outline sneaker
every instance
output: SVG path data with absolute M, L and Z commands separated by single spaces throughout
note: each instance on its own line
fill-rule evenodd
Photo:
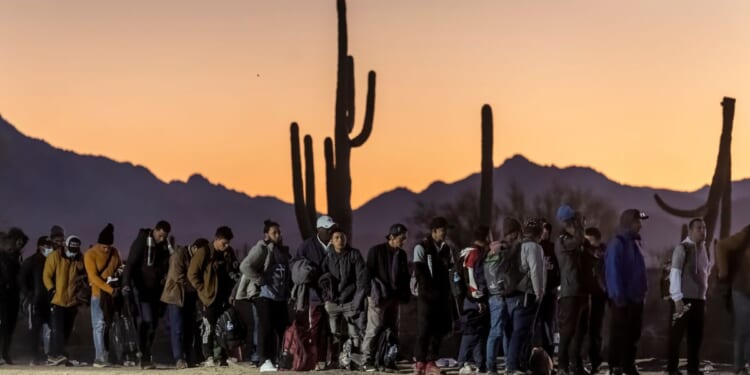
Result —
M 126 367 L 136 367 L 137 365 L 135 361 L 127 360 L 123 362 L 123 366 Z
M 260 372 L 277 372 L 278 370 L 274 364 L 269 360 L 267 359 L 262 365 L 260 368 Z
M 188 368 L 188 364 L 187 363 L 184 359 L 181 359 L 177 361 L 175 366 L 177 370 L 178 369 L 184 369 Z
M 460 369 L 458 373 L 460 374 L 458 375 L 470 375 L 475 373 L 477 371 L 469 364 L 464 364 Z
M 208 368 L 213 367 L 217 367 L 217 365 L 213 358 L 214 357 L 208 357 L 205 361 L 200 364 L 200 367 L 204 367 Z
M 318 362 L 315 368 L 315 371 L 322 371 L 326 370 L 326 363 L 323 361 L 319 362 Z
M 425 375 L 425 370 L 426 364 L 423 362 L 416 362 L 414 366 L 414 375 Z
M 157 368 L 155 366 L 151 360 L 143 359 L 142 359 L 140 363 L 140 368 L 145 370 L 148 369 L 153 369 Z
M 47 361 L 47 365 L 52 366 L 57 366 L 62 364 L 66 362 L 67 358 L 63 356 L 48 356 Z
M 372 360 L 367 360 L 362 367 L 362 371 L 367 372 L 374 372 L 377 370 Z
M 111 364 L 109 362 L 101 360 L 95 360 L 93 364 L 93 367 L 96 368 L 106 368 L 111 367 Z

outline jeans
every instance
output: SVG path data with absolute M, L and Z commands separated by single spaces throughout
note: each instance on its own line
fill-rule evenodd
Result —
M 95 349 L 95 360 L 106 362 L 108 358 L 108 355 L 106 351 L 105 340 L 105 329 L 106 325 L 103 312 L 100 303 L 100 297 L 93 296 L 91 300 L 90 308 L 91 316 L 93 338 Z
M 506 330 L 509 325 L 509 315 L 506 300 L 502 296 L 494 295 L 489 298 L 490 326 L 489 334 L 487 339 L 486 354 L 486 370 L 489 372 L 497 372 L 496 359 L 499 353 L 499 345 L 502 345 L 503 353 L 507 353 L 507 337 Z
M 750 296 L 736 290 L 732 290 L 732 301 L 734 317 L 734 362 L 735 370 L 744 369 L 746 364 L 750 361 L 750 321 L 747 316 L 750 316 Z
M 461 338 L 458 360 L 458 365 L 460 369 L 468 360 L 469 354 L 470 352 L 475 365 L 480 368 L 480 372 L 485 372 L 481 370 L 484 365 L 484 351 L 486 338 L 479 334 L 464 334 Z
M 507 327 L 506 332 L 510 332 L 510 336 L 507 340 L 506 364 L 506 368 L 509 373 L 526 368 L 526 363 L 531 352 L 526 353 L 523 351 L 524 345 L 531 339 L 530 334 L 538 304 L 536 298 L 533 294 L 527 294 L 523 295 L 506 298 L 509 320 L 509 327 Z
M 195 309 L 197 297 L 195 294 L 186 294 L 183 306 L 168 304 L 167 309 L 168 317 L 170 325 L 170 338 L 173 357 L 175 361 L 185 360 L 191 363 L 197 362 L 194 357 L 193 352 L 196 333 L 196 326 L 195 322 L 196 318 L 196 309 Z

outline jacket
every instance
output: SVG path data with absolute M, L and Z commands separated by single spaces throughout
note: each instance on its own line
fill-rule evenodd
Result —
M 106 283 L 108 277 L 114 275 L 121 264 L 121 259 L 117 248 L 111 247 L 109 251 L 105 251 L 101 244 L 96 244 L 84 253 L 84 263 L 88 278 L 92 291 L 92 296 L 97 298 L 101 296 L 101 290 L 111 295 L 114 289 Z M 111 251 L 112 255 L 108 263 L 107 260 Z
M 390 300 L 395 299 L 402 303 L 408 303 L 411 297 L 409 268 L 406 253 L 403 249 L 395 249 L 390 247 L 387 242 L 375 246 L 370 249 L 367 255 L 367 260 L 366 264 L 369 277 L 374 281 L 379 281 L 379 284 L 372 284 L 371 287 L 380 288 L 378 298 L 378 300 Z M 369 296 L 373 296 L 372 290 Z
M 708 281 L 713 264 L 712 259 L 715 257 L 709 257 L 707 250 L 703 243 L 697 244 L 687 237 L 680 245 L 676 246 L 672 253 L 672 257 L 670 273 L 670 296 L 674 301 L 678 301 L 684 298 L 705 300 L 708 287 Z
M 310 277 L 312 281 L 308 286 L 309 302 L 316 304 L 321 302 L 318 291 L 317 292 L 318 279 L 322 274 L 321 269 L 323 261 L 330 250 L 321 243 L 317 235 L 314 235 L 303 242 L 297 249 L 292 258 L 292 263 L 305 258 L 312 269 Z
M 240 264 L 240 268 L 241 276 L 235 299 L 240 300 L 250 299 L 258 296 L 263 282 L 263 275 L 265 271 L 269 267 L 272 252 L 275 246 L 273 243 L 267 243 L 263 240 L 259 240 L 250 250 L 247 255 Z
M 215 265 L 216 261 L 216 250 L 210 245 L 209 248 L 198 248 L 193 255 L 188 266 L 188 279 L 190 283 L 196 291 L 201 302 L 206 306 L 210 306 L 216 298 L 218 286 L 218 279 Z
M 19 276 L 19 283 L 20 289 L 24 296 L 35 306 L 48 306 L 49 301 L 48 294 L 43 281 L 43 275 L 45 266 L 46 256 L 38 251 L 31 256 L 25 259 L 21 266 Z
M 187 275 L 191 257 L 189 248 L 180 246 L 174 252 L 170 257 L 169 262 L 169 267 L 164 288 L 160 300 L 165 303 L 179 306 L 183 306 L 186 293 L 195 293 L 195 290 L 188 280 Z
M 64 307 L 76 306 L 78 303 L 76 296 L 77 291 L 75 281 L 78 277 L 86 272 L 81 254 L 78 254 L 73 258 L 66 257 L 61 250 L 55 250 L 46 259 L 44 266 L 43 277 L 43 283 L 47 291 L 55 291 L 54 295 L 51 301 L 53 305 Z
M 519 291 L 536 295 L 537 300 L 541 301 L 545 291 L 546 273 L 546 269 L 544 259 L 544 253 L 542 248 L 538 243 L 530 241 L 524 241 L 521 246 L 521 270 L 526 276 L 519 285 Z
M 291 263 L 291 270 L 293 287 L 291 291 L 290 302 L 292 303 L 294 310 L 298 312 L 307 310 L 309 306 L 309 285 L 313 282 L 312 278 L 313 272 L 313 267 L 307 259 L 300 259 Z
M 718 246 L 716 252 L 716 257 L 719 279 L 731 283 L 732 289 L 743 293 L 750 296 L 750 224 L 738 232 L 718 242 Z
M 341 305 L 351 302 L 355 299 L 355 294 L 360 298 L 354 303 L 356 309 L 363 301 L 363 298 L 369 291 L 370 284 L 369 277 L 364 260 L 359 250 L 347 246 L 340 254 L 332 250 L 323 261 L 322 272 L 331 274 L 333 281 L 333 302 Z
M 441 302 L 448 303 L 451 297 L 449 270 L 453 265 L 450 261 L 450 248 L 446 243 L 439 247 L 431 238 L 427 238 L 415 247 L 414 260 L 414 273 L 418 286 L 418 299 L 430 302 Z
M 581 273 L 582 271 L 582 258 L 584 254 L 584 239 L 582 231 L 573 235 L 566 232 L 559 236 L 555 244 L 555 253 L 560 269 L 561 282 L 560 289 L 560 297 L 588 296 L 588 293 L 584 287 Z
M 123 285 L 131 285 L 138 290 L 139 299 L 144 300 L 155 300 L 159 298 L 162 293 L 168 273 L 170 256 L 166 240 L 159 244 L 154 243 L 151 233 L 151 229 L 140 229 L 130 248 L 123 276 Z
M 647 283 L 645 263 L 640 244 L 641 236 L 628 230 L 622 230 L 609 242 L 605 255 L 605 270 L 607 291 L 610 299 L 618 306 L 622 307 L 629 303 L 640 304 L 644 302 L 647 291 Z
M 20 291 L 18 285 L 18 277 L 21 266 L 21 255 L 16 251 L 11 251 L 3 249 L 0 249 L 0 295 L 5 294 L 13 294 L 18 295 Z

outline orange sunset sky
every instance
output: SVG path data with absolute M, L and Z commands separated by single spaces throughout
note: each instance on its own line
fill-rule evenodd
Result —
M 356 208 L 381 192 L 400 186 L 419 191 L 435 180 L 454 181 L 479 170 L 480 105 L 491 103 L 495 117 L 495 164 L 518 152 L 541 164 L 589 165 L 619 182 L 684 190 L 696 189 L 711 180 L 721 126 L 721 96 L 737 97 L 733 150 L 733 179 L 750 177 L 750 0 L 639 0 L 623 2 L 592 0 L 546 1 L 348 0 L 350 52 L 354 57 L 357 83 L 357 127 L 362 126 L 367 72 L 374 69 L 378 75 L 374 130 L 368 143 L 353 152 L 353 204 Z M 319 208 L 324 204 L 323 137 L 333 134 L 337 34 L 335 0 L 199 1 L 0 0 L 0 114 L 26 134 L 49 141 L 53 146 L 144 165 L 163 181 L 182 180 L 195 173 L 251 195 L 272 195 L 291 201 L 289 123 L 295 121 L 315 139 Z

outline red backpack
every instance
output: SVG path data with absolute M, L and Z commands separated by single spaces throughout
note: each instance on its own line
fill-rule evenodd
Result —
M 317 360 L 310 335 L 307 329 L 294 320 L 291 325 L 285 332 L 282 351 L 280 358 L 279 365 L 280 370 L 303 371 L 311 371 L 315 369 Z

